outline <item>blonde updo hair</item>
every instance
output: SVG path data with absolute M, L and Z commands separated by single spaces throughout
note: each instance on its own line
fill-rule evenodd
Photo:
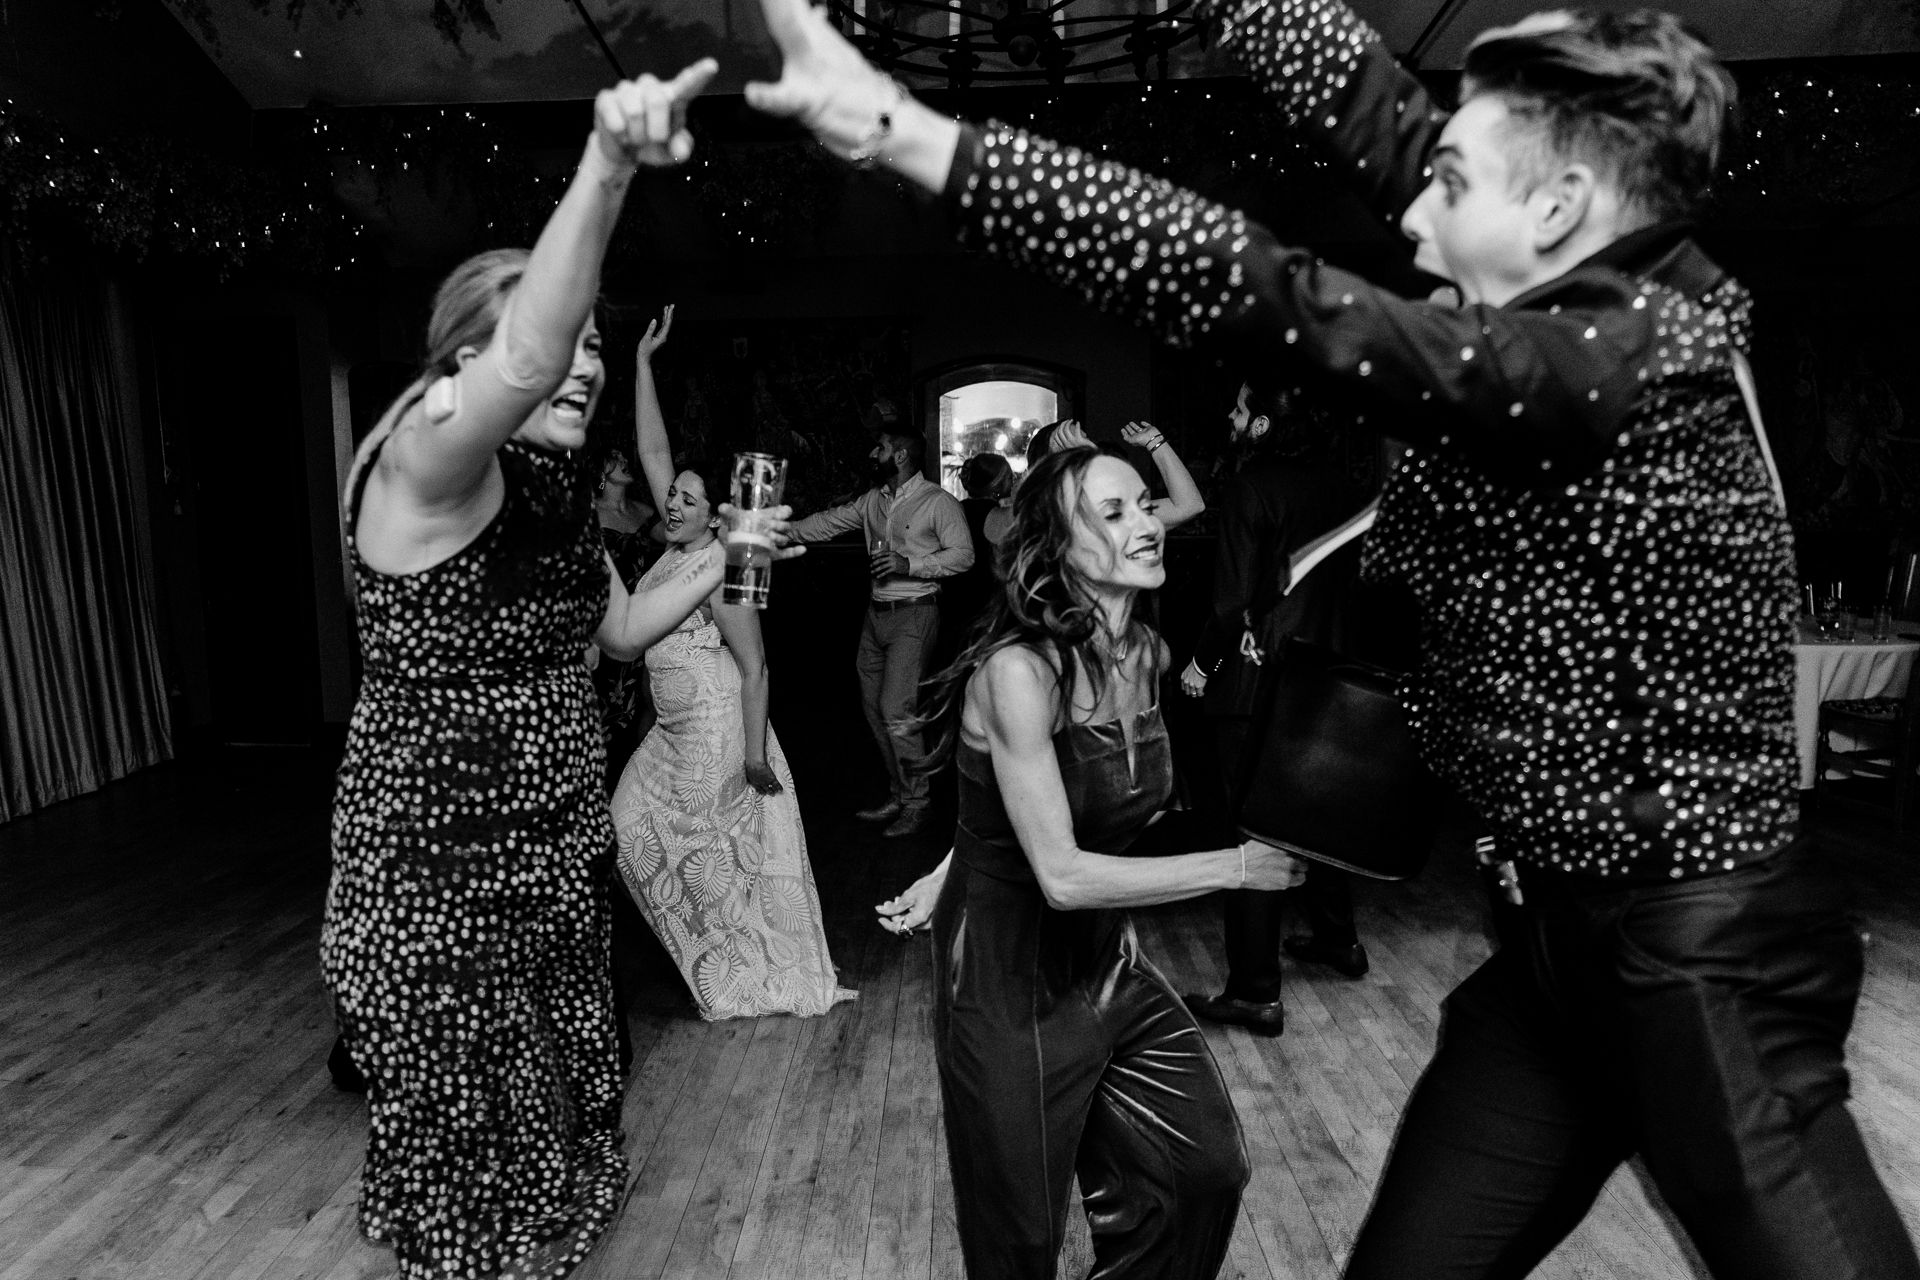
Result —
M 450 273 L 437 288 L 428 325 L 421 377 L 428 380 L 458 373 L 457 352 L 464 347 L 484 348 L 491 342 L 508 300 L 524 275 L 531 254 L 525 249 L 509 248 L 484 251 L 467 259 Z
M 512 293 L 523 277 L 530 254 L 526 249 L 491 249 L 470 257 L 449 273 L 436 291 L 427 331 L 424 356 L 418 377 L 391 403 L 357 449 L 342 495 L 342 513 L 350 543 L 353 536 L 353 522 L 365 473 L 387 438 L 435 380 L 459 373 L 458 352 L 464 347 L 484 348 L 490 343 Z M 357 609 L 357 592 L 349 563 L 345 572 L 348 602 Z

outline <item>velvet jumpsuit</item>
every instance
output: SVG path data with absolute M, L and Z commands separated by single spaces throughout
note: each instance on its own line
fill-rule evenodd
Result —
M 953 862 L 932 919 L 937 966 L 935 1036 L 960 1241 L 970 1280 L 1053 1276 L 1063 1239 L 1071 1179 L 1077 1171 L 1094 1242 L 1094 1277 L 1212 1277 L 1223 1259 L 1249 1170 L 1239 1124 L 1218 1069 L 1190 1013 L 1140 947 L 1129 913 L 1113 909 L 1055 910 L 1045 900 L 1004 808 L 989 754 L 960 744 L 959 819 Z M 1080 849 L 1123 854 L 1172 791 L 1172 769 L 1166 730 L 1157 707 L 1135 715 L 1131 749 L 1121 720 L 1066 727 L 1053 738 Z

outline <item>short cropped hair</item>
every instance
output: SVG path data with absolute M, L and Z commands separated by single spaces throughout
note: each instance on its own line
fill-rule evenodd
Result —
M 1291 410 L 1291 397 L 1279 384 L 1262 377 L 1254 377 L 1246 380 L 1244 402 L 1250 423 L 1254 420 L 1265 416 L 1268 420 L 1270 428 L 1279 428 L 1288 417 Z
M 1298 463 L 1323 462 L 1331 452 L 1339 434 L 1339 418 L 1322 399 L 1318 400 L 1301 387 L 1289 387 L 1262 376 L 1248 378 L 1245 401 L 1249 423 L 1263 416 L 1268 419 L 1268 430 L 1259 438 L 1242 441 L 1243 456 L 1270 456 Z
M 921 470 L 924 466 L 926 451 L 926 443 L 924 437 L 918 433 L 907 431 L 890 425 L 879 432 L 893 449 L 902 449 L 907 453 L 910 466 L 915 470 Z
M 1462 101 L 1487 93 L 1499 96 L 1517 122 L 1534 127 L 1537 145 L 1516 151 L 1516 180 L 1544 181 L 1549 165 L 1571 161 L 1586 162 L 1619 189 L 1626 204 L 1651 222 L 1689 215 L 1706 196 L 1737 106 L 1736 83 L 1704 40 L 1672 14 L 1645 9 L 1619 15 L 1584 10 L 1537 13 L 1516 24 L 1483 32 L 1467 50 L 1461 90 Z

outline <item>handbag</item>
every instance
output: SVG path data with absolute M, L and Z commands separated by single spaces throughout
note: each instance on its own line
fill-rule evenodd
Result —
M 1236 819 L 1241 834 L 1301 857 L 1378 880 L 1410 879 L 1422 869 L 1436 834 L 1443 795 L 1441 784 L 1421 760 L 1397 696 L 1398 676 L 1386 670 L 1300 640 L 1289 640 L 1272 673 L 1263 732 Z M 1373 527 L 1377 502 L 1291 556 L 1288 593 L 1323 559 Z

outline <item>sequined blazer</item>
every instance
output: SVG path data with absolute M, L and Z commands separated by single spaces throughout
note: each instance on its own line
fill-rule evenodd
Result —
M 1238 212 L 1094 155 L 995 125 L 965 132 L 946 189 L 962 241 L 1050 277 L 1101 308 L 1130 316 L 1173 344 L 1223 343 L 1242 361 L 1301 359 L 1366 395 L 1416 448 L 1391 479 L 1364 560 L 1369 577 L 1404 579 L 1421 605 L 1421 656 L 1402 697 L 1427 760 L 1474 804 L 1508 855 L 1536 866 L 1639 882 L 1717 873 L 1776 852 L 1799 822 L 1791 722 L 1792 539 L 1735 382 L 1734 355 L 1746 348 L 1750 297 L 1675 226 L 1643 230 L 1504 306 L 1451 308 L 1406 300 L 1278 241 Z M 1365 23 L 1335 0 L 1214 0 L 1221 41 L 1384 217 L 1395 219 L 1426 185 L 1427 158 L 1446 119 Z

